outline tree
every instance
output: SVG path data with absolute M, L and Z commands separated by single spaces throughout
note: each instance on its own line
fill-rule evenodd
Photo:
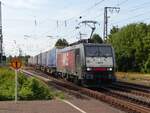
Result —
M 119 31 L 119 28 L 114 26 L 113 27 L 110 31 L 110 34 L 113 34 Z
M 63 48 L 69 45 L 67 41 L 65 40 L 67 39 L 58 39 L 55 45 L 55 47 L 59 48 Z
M 101 37 L 97 34 L 94 34 L 92 37 L 91 41 L 93 42 L 91 43 L 103 43 L 103 41 Z
M 113 32 L 108 40 L 109 43 L 112 44 L 115 50 L 116 56 L 116 60 L 118 68 L 121 71 L 132 71 L 145 72 L 149 72 L 148 67 L 149 69 L 150 59 L 149 61 L 150 53 L 150 32 L 149 34 L 150 29 L 150 25 L 146 25 L 145 23 L 132 23 L 134 24 L 130 24 L 121 28 L 116 32 L 114 29 Z
M 111 38 L 113 34 L 117 33 L 119 30 L 119 28 L 114 26 L 113 27 L 110 31 L 109 38 Z

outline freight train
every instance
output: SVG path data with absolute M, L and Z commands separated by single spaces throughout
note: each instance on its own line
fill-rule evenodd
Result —
M 85 86 L 88 87 L 96 87 L 102 84 L 103 83 L 108 83 L 116 81 L 116 78 L 114 74 L 115 70 L 115 57 L 114 50 L 111 45 L 105 44 L 82 43 L 81 43 L 79 44 L 73 45 L 60 49 L 54 48 L 48 51 L 39 54 L 35 56 L 28 59 L 28 64 L 36 66 L 36 68 L 44 71 L 58 77 L 61 77 L 76 83 L 76 84 L 80 84 Z

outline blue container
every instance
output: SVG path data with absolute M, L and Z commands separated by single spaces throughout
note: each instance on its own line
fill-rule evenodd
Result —
M 47 58 L 47 52 L 48 51 L 42 53 L 42 66 L 46 67 L 44 66 L 46 66 Z
M 46 65 L 49 67 L 56 67 L 56 52 L 57 50 L 58 49 L 54 48 L 52 49 L 47 52 L 47 61 Z

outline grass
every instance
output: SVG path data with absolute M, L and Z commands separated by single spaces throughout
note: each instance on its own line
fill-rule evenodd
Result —
M 150 86 L 150 74 L 146 74 L 136 73 L 127 72 L 129 73 L 121 72 L 116 72 L 116 75 L 117 79 L 128 82 L 139 84 Z
M 18 96 L 19 100 L 46 100 L 55 99 L 53 98 L 57 97 L 62 99 L 65 98 L 63 92 L 59 92 L 53 89 L 48 87 L 45 83 L 39 80 L 32 77 L 27 77 L 23 74 L 22 73 L 18 73 Z M 1 68 L 0 66 L 0 100 L 14 100 L 15 90 L 15 72 L 10 69 L 6 68 Z

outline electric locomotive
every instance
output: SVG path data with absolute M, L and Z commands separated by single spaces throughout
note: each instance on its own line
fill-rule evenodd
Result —
M 77 83 L 79 83 L 85 86 L 89 87 L 98 86 L 102 83 L 106 83 L 111 82 L 116 80 L 114 73 L 115 69 L 115 58 L 114 51 L 111 45 L 105 44 L 101 44 L 85 43 L 81 43 L 79 44 L 70 46 L 63 49 L 59 49 L 59 51 L 57 51 L 57 65 L 56 69 L 60 76 L 64 77 Z

